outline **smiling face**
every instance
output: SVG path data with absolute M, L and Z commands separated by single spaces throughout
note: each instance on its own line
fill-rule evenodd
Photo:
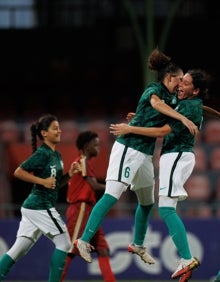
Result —
M 178 97 L 180 100 L 183 99 L 188 99 L 193 98 L 193 97 L 198 95 L 199 93 L 199 88 L 195 88 L 193 82 L 192 76 L 188 73 L 186 73 L 182 78 L 180 82 L 179 81 L 178 90 Z
M 42 130 L 42 135 L 44 139 L 44 142 L 47 143 L 52 144 L 56 144 L 60 142 L 61 138 L 61 131 L 58 120 L 57 122 L 55 119 L 54 122 L 53 120 L 48 128 L 48 130 Z

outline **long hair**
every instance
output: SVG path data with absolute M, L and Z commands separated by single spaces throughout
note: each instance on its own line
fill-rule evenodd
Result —
M 32 124 L 30 128 L 31 132 L 32 140 L 32 153 L 36 151 L 37 149 L 37 137 L 41 140 L 43 140 L 43 137 L 41 133 L 42 130 L 46 130 L 46 132 L 53 121 L 57 121 L 57 117 L 51 114 L 46 114 L 42 116 L 41 116 L 37 122 Z

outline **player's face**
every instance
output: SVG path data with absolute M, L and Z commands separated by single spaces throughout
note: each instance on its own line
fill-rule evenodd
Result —
M 171 75 L 171 93 L 175 93 L 180 82 L 183 78 L 183 73 L 180 69 L 180 71 L 174 75 Z
M 44 131 L 44 136 L 45 140 L 46 140 L 51 143 L 56 144 L 60 142 L 61 136 L 61 130 L 59 124 L 59 122 L 57 121 L 53 121 L 50 125 L 47 131 Z
M 99 138 L 93 138 L 95 139 L 91 140 L 88 146 L 87 150 L 90 155 L 90 157 L 94 157 L 98 155 L 99 153 L 100 145 Z
M 188 99 L 193 97 L 195 92 L 195 88 L 194 87 L 192 78 L 190 74 L 186 73 L 183 77 L 181 81 L 179 82 L 178 91 L 178 97 L 180 100 L 184 99 Z

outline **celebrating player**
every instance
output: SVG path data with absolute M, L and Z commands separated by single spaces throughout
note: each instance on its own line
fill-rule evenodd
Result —
M 161 217 L 165 222 L 168 228 L 171 237 L 181 258 L 178 266 L 176 270 L 171 276 L 175 279 L 179 277 L 181 282 L 186 282 L 191 276 L 192 272 L 200 263 L 197 258 L 192 257 L 188 242 L 186 231 L 183 223 L 176 211 L 178 201 L 186 199 L 188 195 L 184 188 L 184 184 L 190 176 L 193 170 L 195 163 L 194 146 L 196 137 L 192 135 L 187 128 L 178 121 L 170 118 L 164 126 L 158 128 L 154 127 L 149 128 L 132 126 L 128 124 L 118 124 L 110 126 L 110 132 L 116 135 L 131 134 L 139 134 L 150 137 L 165 137 L 163 142 L 159 164 L 159 213 Z M 208 75 L 202 70 L 193 69 L 188 71 L 184 76 L 178 87 L 178 96 L 179 102 L 176 108 L 178 112 L 184 115 L 195 123 L 200 129 L 203 118 L 203 110 L 202 99 L 206 96 L 208 89 Z M 218 112 L 215 116 L 219 116 Z
M 126 191 L 128 187 L 136 193 L 138 204 L 136 209 L 135 218 L 134 237 L 133 241 L 128 247 L 128 251 L 138 255 L 145 263 L 154 264 L 155 260 L 143 244 L 144 242 L 148 226 L 149 217 L 154 203 L 154 171 L 152 159 L 155 146 L 156 138 L 152 138 L 140 135 L 131 134 L 123 136 L 119 136 L 112 147 L 106 179 L 106 187 L 105 192 L 101 199 L 95 205 L 91 213 L 81 238 L 75 241 L 75 245 L 78 249 L 82 257 L 88 262 L 92 262 L 90 251 L 91 247 L 90 242 L 108 212 L 111 208 L 119 199 L 122 193 Z M 166 115 L 179 120 L 190 129 L 191 133 L 196 133 L 198 129 L 196 125 L 184 116 L 171 108 L 169 105 L 176 106 L 176 100 L 173 94 L 183 76 L 183 70 L 178 66 L 166 55 L 156 48 L 150 55 L 148 59 L 148 67 L 152 70 L 157 71 L 158 77 L 158 82 L 150 83 L 146 88 L 139 101 L 135 116 L 130 123 L 136 126 L 160 126 L 166 123 Z

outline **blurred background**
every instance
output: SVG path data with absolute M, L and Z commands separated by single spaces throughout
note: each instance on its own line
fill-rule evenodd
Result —
M 109 133 L 109 123 L 124 121 L 128 111 L 135 111 L 138 100 L 148 82 L 155 78 L 146 68 L 146 61 L 150 52 L 157 46 L 168 55 L 186 71 L 190 68 L 197 67 L 204 68 L 212 77 L 209 96 L 205 104 L 220 111 L 220 101 L 218 86 L 220 73 L 219 64 L 219 43 L 217 31 L 220 24 L 220 9 L 215 1 L 201 0 L 86 0 L 0 0 L 0 90 L 1 95 L 0 114 L 0 222 L 7 225 L 11 220 L 16 225 L 20 215 L 20 205 L 30 190 L 30 186 L 13 178 L 13 170 L 31 153 L 30 126 L 41 114 L 48 112 L 55 114 L 59 118 L 62 130 L 62 142 L 58 147 L 62 154 L 66 169 L 77 153 L 75 146 L 75 140 L 78 133 L 86 129 L 94 130 L 99 134 L 101 145 L 100 155 L 94 162 L 96 166 L 98 179 L 104 183 L 109 154 L 114 138 Z M 220 121 L 204 118 L 204 125 L 195 145 L 196 164 L 193 174 L 185 185 L 190 197 L 178 206 L 179 213 L 190 225 L 193 220 L 198 228 L 202 226 L 198 222 L 204 222 L 204 229 L 193 231 L 199 235 L 209 226 L 209 231 L 213 230 L 213 245 L 203 246 L 211 251 L 210 256 L 215 252 L 220 251 L 219 243 L 214 231 L 219 224 L 220 212 Z M 108 220 L 128 219 L 132 223 L 136 202 L 133 192 L 127 191 L 108 215 Z M 158 162 L 162 140 L 158 139 L 154 158 L 155 166 L 156 182 L 158 182 Z M 64 217 L 66 208 L 65 187 L 60 194 L 58 207 Z M 206 274 L 198 277 L 208 279 L 217 272 L 217 262 Z M 156 224 L 160 224 L 156 207 L 151 215 Z M 164 273 L 162 271 L 154 277 L 162 279 Z M 0 228 L 0 237 L 7 241 Z M 16 228 L 11 234 L 16 236 Z M 15 270 L 15 277 L 19 277 Z M 154 275 L 150 274 L 152 280 Z

